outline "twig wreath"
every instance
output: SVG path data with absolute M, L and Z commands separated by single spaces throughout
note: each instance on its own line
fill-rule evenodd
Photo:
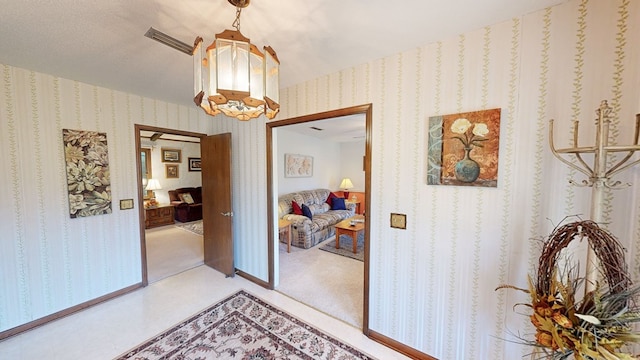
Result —
M 636 305 L 635 300 L 640 291 L 639 287 L 634 287 L 628 274 L 624 256 L 624 249 L 613 235 L 590 220 L 569 223 L 555 228 L 543 246 L 541 255 L 538 262 L 536 278 L 529 277 L 529 289 L 523 289 L 508 285 L 499 286 L 496 290 L 506 288 L 519 290 L 530 294 L 531 304 L 520 304 L 531 308 L 534 312 L 529 316 L 536 329 L 535 341 L 521 339 L 525 344 L 541 348 L 549 359 L 566 359 L 572 355 L 577 360 L 631 360 L 637 358 L 621 349 L 627 344 L 640 342 L 640 333 L 633 330 L 633 323 L 640 321 L 640 310 Z M 561 268 L 557 265 L 561 251 L 575 239 L 582 240 L 588 239 L 588 244 L 594 251 L 600 262 L 603 279 L 607 281 L 605 287 L 598 284 L 580 300 L 576 300 L 577 289 L 584 285 L 584 278 L 579 277 L 577 267 L 568 264 Z

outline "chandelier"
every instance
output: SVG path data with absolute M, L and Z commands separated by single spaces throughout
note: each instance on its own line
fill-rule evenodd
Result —
M 279 111 L 279 61 L 275 52 L 270 46 L 264 46 L 264 54 L 244 36 L 240 32 L 240 20 L 241 10 L 249 5 L 250 0 L 228 0 L 236 9 L 236 17 L 233 23 L 234 30 L 227 30 L 215 35 L 215 40 L 206 49 L 202 46 L 203 38 L 197 37 L 195 41 L 193 50 L 194 70 L 194 102 L 209 115 L 214 116 L 221 113 L 245 121 L 258 117 L 263 113 L 269 119 L 273 119 Z

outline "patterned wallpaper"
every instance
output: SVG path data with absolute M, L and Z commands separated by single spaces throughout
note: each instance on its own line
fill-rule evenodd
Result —
M 140 246 L 135 161 L 134 123 L 202 132 L 208 132 L 209 122 L 199 121 L 202 116 L 197 110 L 55 77 L 5 65 L 0 65 L 2 87 L 0 91 L 0 150 L 2 154 L 0 178 L 3 200 L 0 206 L 0 279 L 0 332 L 137 283 L 141 280 Z M 62 129 L 89 130 L 107 133 L 113 209 L 113 214 L 69 219 Z M 136 202 L 134 210 L 119 210 L 119 199 L 133 198 Z
M 373 102 L 373 135 L 372 144 L 370 329 L 441 359 L 511 359 L 529 353 L 531 349 L 502 340 L 514 333 L 531 331 L 528 318 L 514 313 L 512 306 L 527 299 L 515 292 L 493 290 L 504 283 L 526 287 L 526 279 L 538 258 L 539 241 L 567 216 L 576 215 L 589 219 L 591 189 L 571 186 L 569 180 L 583 181 L 583 176 L 552 157 L 548 143 L 549 119 L 555 119 L 555 146 L 568 147 L 572 138 L 572 119 L 580 120 L 579 139 L 582 146 L 595 144 L 594 111 L 605 98 L 615 110 L 610 135 L 610 143 L 631 144 L 636 112 L 640 112 L 638 52 L 640 5 L 637 1 L 573 1 L 341 71 L 285 89 L 280 95 L 284 105 L 280 119 L 365 103 Z M 498 107 L 502 109 L 498 188 L 486 188 L 426 185 L 427 120 L 431 116 Z M 620 181 L 632 183 L 632 187 L 608 192 L 603 205 L 607 226 L 628 249 L 630 269 L 638 268 L 640 208 L 636 200 L 640 191 L 640 171 L 637 167 L 616 177 Z M 388 224 L 390 212 L 407 213 L 407 230 L 391 229 Z M 584 259 L 585 247 L 574 243 L 570 249 L 576 259 Z
M 235 267 L 240 270 L 266 282 L 268 281 L 268 260 L 267 215 L 266 160 L 265 152 L 266 146 L 266 135 L 265 116 L 249 121 L 240 121 L 219 115 L 214 118 L 208 117 L 207 121 L 211 122 L 212 134 L 231 132 L 232 136 L 232 174 L 233 208 L 234 216 L 233 227 Z
M 580 145 L 594 142 L 594 110 L 604 98 L 615 108 L 610 141 L 622 144 L 630 143 L 635 114 L 640 112 L 640 80 L 638 48 L 640 2 L 627 0 L 592 0 L 571 2 L 343 70 L 281 90 L 282 118 L 373 102 L 373 136 L 372 141 L 370 329 L 441 359 L 510 359 L 527 353 L 529 349 L 499 339 L 530 329 L 526 317 L 513 313 L 512 304 L 527 299 L 513 292 L 493 290 L 502 282 L 523 286 L 537 258 L 538 241 L 567 215 L 589 216 L 590 189 L 569 186 L 568 179 L 582 180 L 581 174 L 573 172 L 551 155 L 547 143 L 548 119 L 556 119 L 556 144 L 567 147 L 572 136 L 571 119 L 581 119 Z M 113 199 L 136 198 L 134 123 L 208 133 L 232 132 L 234 230 L 237 268 L 262 279 L 267 280 L 265 119 L 242 122 L 205 116 L 198 110 L 3 65 L 0 95 L 0 162 L 0 195 L 4 200 L 0 206 L 0 278 L 13 280 L 0 282 L 0 332 L 141 281 L 137 214 L 114 208 L 113 214 L 77 219 L 68 218 L 61 130 L 67 128 L 106 132 L 108 137 Z M 503 108 L 498 188 L 426 186 L 426 130 L 429 116 L 494 107 Z M 640 246 L 640 171 L 637 167 L 617 177 L 633 186 L 608 193 L 604 208 L 609 227 L 627 248 L 634 278 L 639 278 Z M 388 228 L 389 212 L 407 213 L 407 230 Z M 583 259 L 584 247 L 572 247 L 576 257 Z

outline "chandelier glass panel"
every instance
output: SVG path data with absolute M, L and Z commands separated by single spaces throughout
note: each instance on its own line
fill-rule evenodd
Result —
M 203 41 L 202 37 L 197 37 L 194 44 L 193 56 L 194 62 L 194 102 L 208 114 L 214 116 L 221 113 L 245 121 L 258 117 L 263 113 L 269 119 L 273 119 L 279 111 L 279 61 L 275 52 L 271 47 L 265 46 L 262 52 L 239 32 L 241 8 L 248 6 L 250 0 L 229 0 L 236 8 L 236 20 L 233 25 L 237 30 L 225 30 L 215 36 L 215 40 L 206 49 L 202 46 Z

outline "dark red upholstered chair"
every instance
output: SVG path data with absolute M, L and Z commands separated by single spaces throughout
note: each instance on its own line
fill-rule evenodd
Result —
M 202 219 L 202 202 L 201 187 L 187 187 L 168 191 L 170 202 L 174 209 L 175 220 L 182 222 L 188 222 Z M 183 194 L 189 194 L 194 203 L 188 203 L 185 199 L 190 200 Z

